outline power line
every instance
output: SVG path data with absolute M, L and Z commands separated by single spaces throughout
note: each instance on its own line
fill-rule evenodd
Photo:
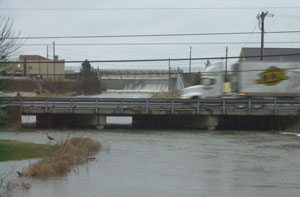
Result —
M 138 45 L 136 46 L 141 45 L 231 45 L 250 44 L 258 44 L 261 42 L 246 42 L 248 43 L 242 42 L 161 42 L 157 43 L 153 42 L 153 43 L 148 42 L 146 43 L 59 43 L 55 45 L 58 46 L 120 46 L 125 45 L 123 46 Z M 300 41 L 276 41 L 274 42 L 265 42 L 263 43 L 272 44 L 299 44 L 300 42 Z M 45 46 L 50 44 L 37 44 L 31 43 L 33 44 L 20 44 L 20 46 Z
M 253 33 L 251 33 L 248 38 L 247 41 L 242 45 L 244 46 L 249 43 L 250 38 L 252 37 Z M 253 32 L 254 32 L 257 26 L 258 25 L 255 25 L 252 31 Z M 250 41 L 250 43 L 251 43 L 251 42 Z
M 299 18 L 300 16 L 300 15 L 288 15 L 276 14 L 276 16 L 290 17 L 292 17 Z
M 249 69 L 245 70 L 231 70 L 227 72 L 234 73 L 251 72 L 263 71 L 267 70 L 265 69 Z M 224 73 L 225 71 L 225 70 L 223 71 L 215 71 L 199 72 L 202 74 L 209 74 L 220 73 Z M 298 67 L 291 67 L 283 68 L 286 70 L 291 70 L 300 69 L 300 66 L 296 66 Z M 150 72 L 147 74 L 168 74 L 165 72 L 158 72 L 154 71 L 155 72 Z M 184 68 L 186 69 L 189 67 L 178 67 L 180 70 L 180 68 Z M 166 69 L 161 69 L 162 71 L 164 70 L 168 70 Z M 146 74 L 142 73 L 140 75 L 144 75 Z M 197 72 L 191 72 L 194 73 L 199 73 Z M 116 73 L 112 73 L 111 75 L 115 74 Z M 173 66 L 172 68 L 177 68 Z M 134 75 L 139 75 L 138 73 Z M 174 69 L 171 70 L 174 71 Z M 189 73 L 187 72 L 186 72 L 187 74 Z M 201 67 L 196 67 L 199 68 Z M 173 72 L 172 74 L 174 74 Z M 108 73 L 107 75 L 109 75 Z M 126 75 L 125 73 L 124 75 Z
M 168 74 L 168 70 L 166 69 L 157 69 L 152 72 L 149 71 L 149 69 L 144 69 L 148 72 L 146 73 L 139 73 L 131 74 L 126 73 L 126 70 L 127 69 L 121 70 L 125 72 L 125 73 L 112 73 L 115 71 L 111 71 L 115 69 L 100 69 L 100 71 L 103 71 L 108 70 L 113 72 L 111 73 L 107 73 L 104 75 L 143 75 L 156 74 L 154 75 L 160 74 L 164 75 Z M 227 71 L 230 73 L 240 73 L 265 71 L 267 69 L 248 69 L 246 70 L 233 70 Z M 171 68 L 172 74 L 182 73 L 191 74 L 188 72 L 183 72 L 185 68 L 187 71 L 188 69 L 188 67 L 176 67 L 172 66 Z M 198 73 L 203 75 L 204 74 L 210 74 L 225 73 L 225 69 L 224 71 L 200 71 L 198 70 L 202 67 L 196 67 L 198 71 L 193 71 L 190 73 Z M 300 69 L 300 66 L 295 66 L 297 67 L 289 67 L 283 69 L 285 70 L 293 70 Z M 64 76 L 68 75 L 70 76 L 74 76 L 78 73 L 70 74 L 58 74 L 56 73 L 57 76 Z M 42 73 L 39 75 L 54 75 L 52 74 Z M 31 76 L 35 74 L 25 74 L 27 75 L 22 75 L 25 76 Z M 6 74 L 6 76 L 14 76 L 14 74 Z M 143 69 L 131 69 L 134 70 L 145 70 Z M 178 70 L 179 68 L 179 72 L 174 73 L 174 71 Z M 116 70 L 119 71 L 120 69 Z M 128 70 L 129 72 L 131 71 L 129 70 Z
M 89 60 L 90 63 L 108 63 L 137 62 L 159 62 L 172 61 L 172 62 L 176 61 L 203 60 L 223 60 L 227 57 L 223 57 L 224 56 L 220 57 L 213 57 L 193 58 L 172 58 L 152 59 L 143 59 L 119 60 Z M 268 55 L 264 55 L 264 57 L 281 57 L 296 56 L 300 56 L 300 53 L 296 53 L 298 54 L 286 54 Z M 86 60 L 77 60 L 61 61 L 60 59 L 60 62 L 69 63 L 81 63 L 85 61 Z M 0 64 L 20 63 L 24 63 L 25 61 L 2 61 Z M 243 58 L 254 58 L 261 57 L 261 55 L 256 55 L 258 56 L 244 56 Z M 239 56 L 232 56 L 226 58 L 229 59 L 238 59 L 242 57 Z M 42 63 L 53 63 L 53 60 L 43 60 Z M 31 61 L 29 60 L 25 63 L 39 63 L 36 61 Z
M 64 7 L 66 8 L 56 8 L 58 7 L 46 8 L 41 7 L 33 8 L 21 8 L 23 7 L 17 8 L 10 7 L 6 8 L 0 8 L 0 10 L 5 11 L 94 11 L 145 11 L 163 11 L 170 10 L 168 11 L 195 10 L 255 10 L 264 8 L 267 9 L 300 9 L 300 7 L 280 6 L 276 6 L 278 7 L 187 7 L 183 8 L 175 7 L 157 7 L 149 8 L 141 7 L 121 8 L 94 8 L 90 7 L 82 8 L 76 7 L 70 8 Z
M 27 40 L 32 39 L 72 39 L 93 38 L 118 38 L 139 37 L 168 37 L 189 36 L 207 36 L 228 35 L 238 35 L 257 34 L 261 34 L 261 32 L 219 32 L 215 33 L 193 33 L 163 34 L 143 34 L 123 35 L 85 35 L 77 36 L 73 35 L 67 36 L 41 36 L 13 37 L 3 37 L 3 39 L 23 39 Z M 285 34 L 296 33 L 300 33 L 300 31 L 296 30 L 294 31 L 272 31 L 266 32 L 264 33 L 273 34 Z

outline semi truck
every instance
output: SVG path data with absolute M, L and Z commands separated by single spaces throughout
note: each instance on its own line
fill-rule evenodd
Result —
M 181 93 L 181 99 L 210 98 L 214 98 L 231 96 L 236 97 L 256 97 L 263 98 L 267 97 L 274 98 L 282 97 L 289 98 L 295 98 L 300 97 L 300 62 L 266 61 L 247 61 L 233 64 L 228 72 L 225 71 L 225 63 L 223 62 L 218 63 L 206 66 L 204 71 L 200 77 L 200 84 L 198 85 L 188 87 L 183 89 Z

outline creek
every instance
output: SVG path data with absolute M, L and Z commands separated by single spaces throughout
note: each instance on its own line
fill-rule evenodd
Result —
M 53 196 L 135 196 L 244 196 L 299 196 L 300 190 L 300 172 L 299 168 L 300 158 L 300 138 L 288 133 L 253 131 L 214 131 L 182 130 L 147 130 L 110 129 L 102 131 L 86 130 L 67 130 L 61 131 L 49 130 L 50 135 L 58 141 L 66 138 L 69 132 L 71 137 L 90 137 L 101 142 L 103 148 L 96 156 L 96 160 L 75 168 L 65 176 L 46 179 L 24 179 L 33 185 L 29 191 L 15 190 L 12 196 L 48 197 Z M 0 132 L 0 138 L 40 143 L 49 143 L 44 130 L 34 130 L 23 132 Z M 20 170 L 36 160 L 26 160 L 22 161 L 0 162 L 0 174 L 12 170 Z M 16 178 L 16 174 L 12 175 Z

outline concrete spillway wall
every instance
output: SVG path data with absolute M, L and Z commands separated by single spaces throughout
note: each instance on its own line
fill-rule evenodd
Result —
M 165 92 L 169 90 L 169 80 L 167 79 L 101 79 L 101 85 L 103 89 L 110 90 L 116 90 L 135 91 L 139 91 L 158 92 Z M 178 81 L 174 78 L 170 80 L 170 88 L 172 89 L 176 89 L 176 81 Z
M 168 91 L 168 80 L 160 79 L 162 80 L 139 80 L 132 83 L 126 85 L 124 89 L 125 90 L 141 91 L 158 92 L 164 92 Z

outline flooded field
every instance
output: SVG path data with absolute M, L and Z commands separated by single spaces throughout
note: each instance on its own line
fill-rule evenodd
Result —
M 49 131 L 50 135 L 58 141 L 64 139 L 70 132 L 71 136 L 90 137 L 101 142 L 103 148 L 96 156 L 96 160 L 90 162 L 75 169 L 65 176 L 42 180 L 34 179 L 24 179 L 32 184 L 30 191 L 16 190 L 11 196 L 127 196 L 234 196 L 299 196 L 300 190 L 300 173 L 299 169 L 300 157 L 300 138 L 289 133 L 271 132 L 261 132 L 245 131 L 241 132 L 223 131 L 197 131 L 171 130 L 167 131 L 137 130 L 111 130 L 100 131 L 91 130 L 73 131 Z M 40 143 L 49 143 L 45 131 L 34 130 L 25 132 L 0 132 L 0 138 Z M 0 162 L 0 174 L 13 169 L 20 170 L 36 160 Z

